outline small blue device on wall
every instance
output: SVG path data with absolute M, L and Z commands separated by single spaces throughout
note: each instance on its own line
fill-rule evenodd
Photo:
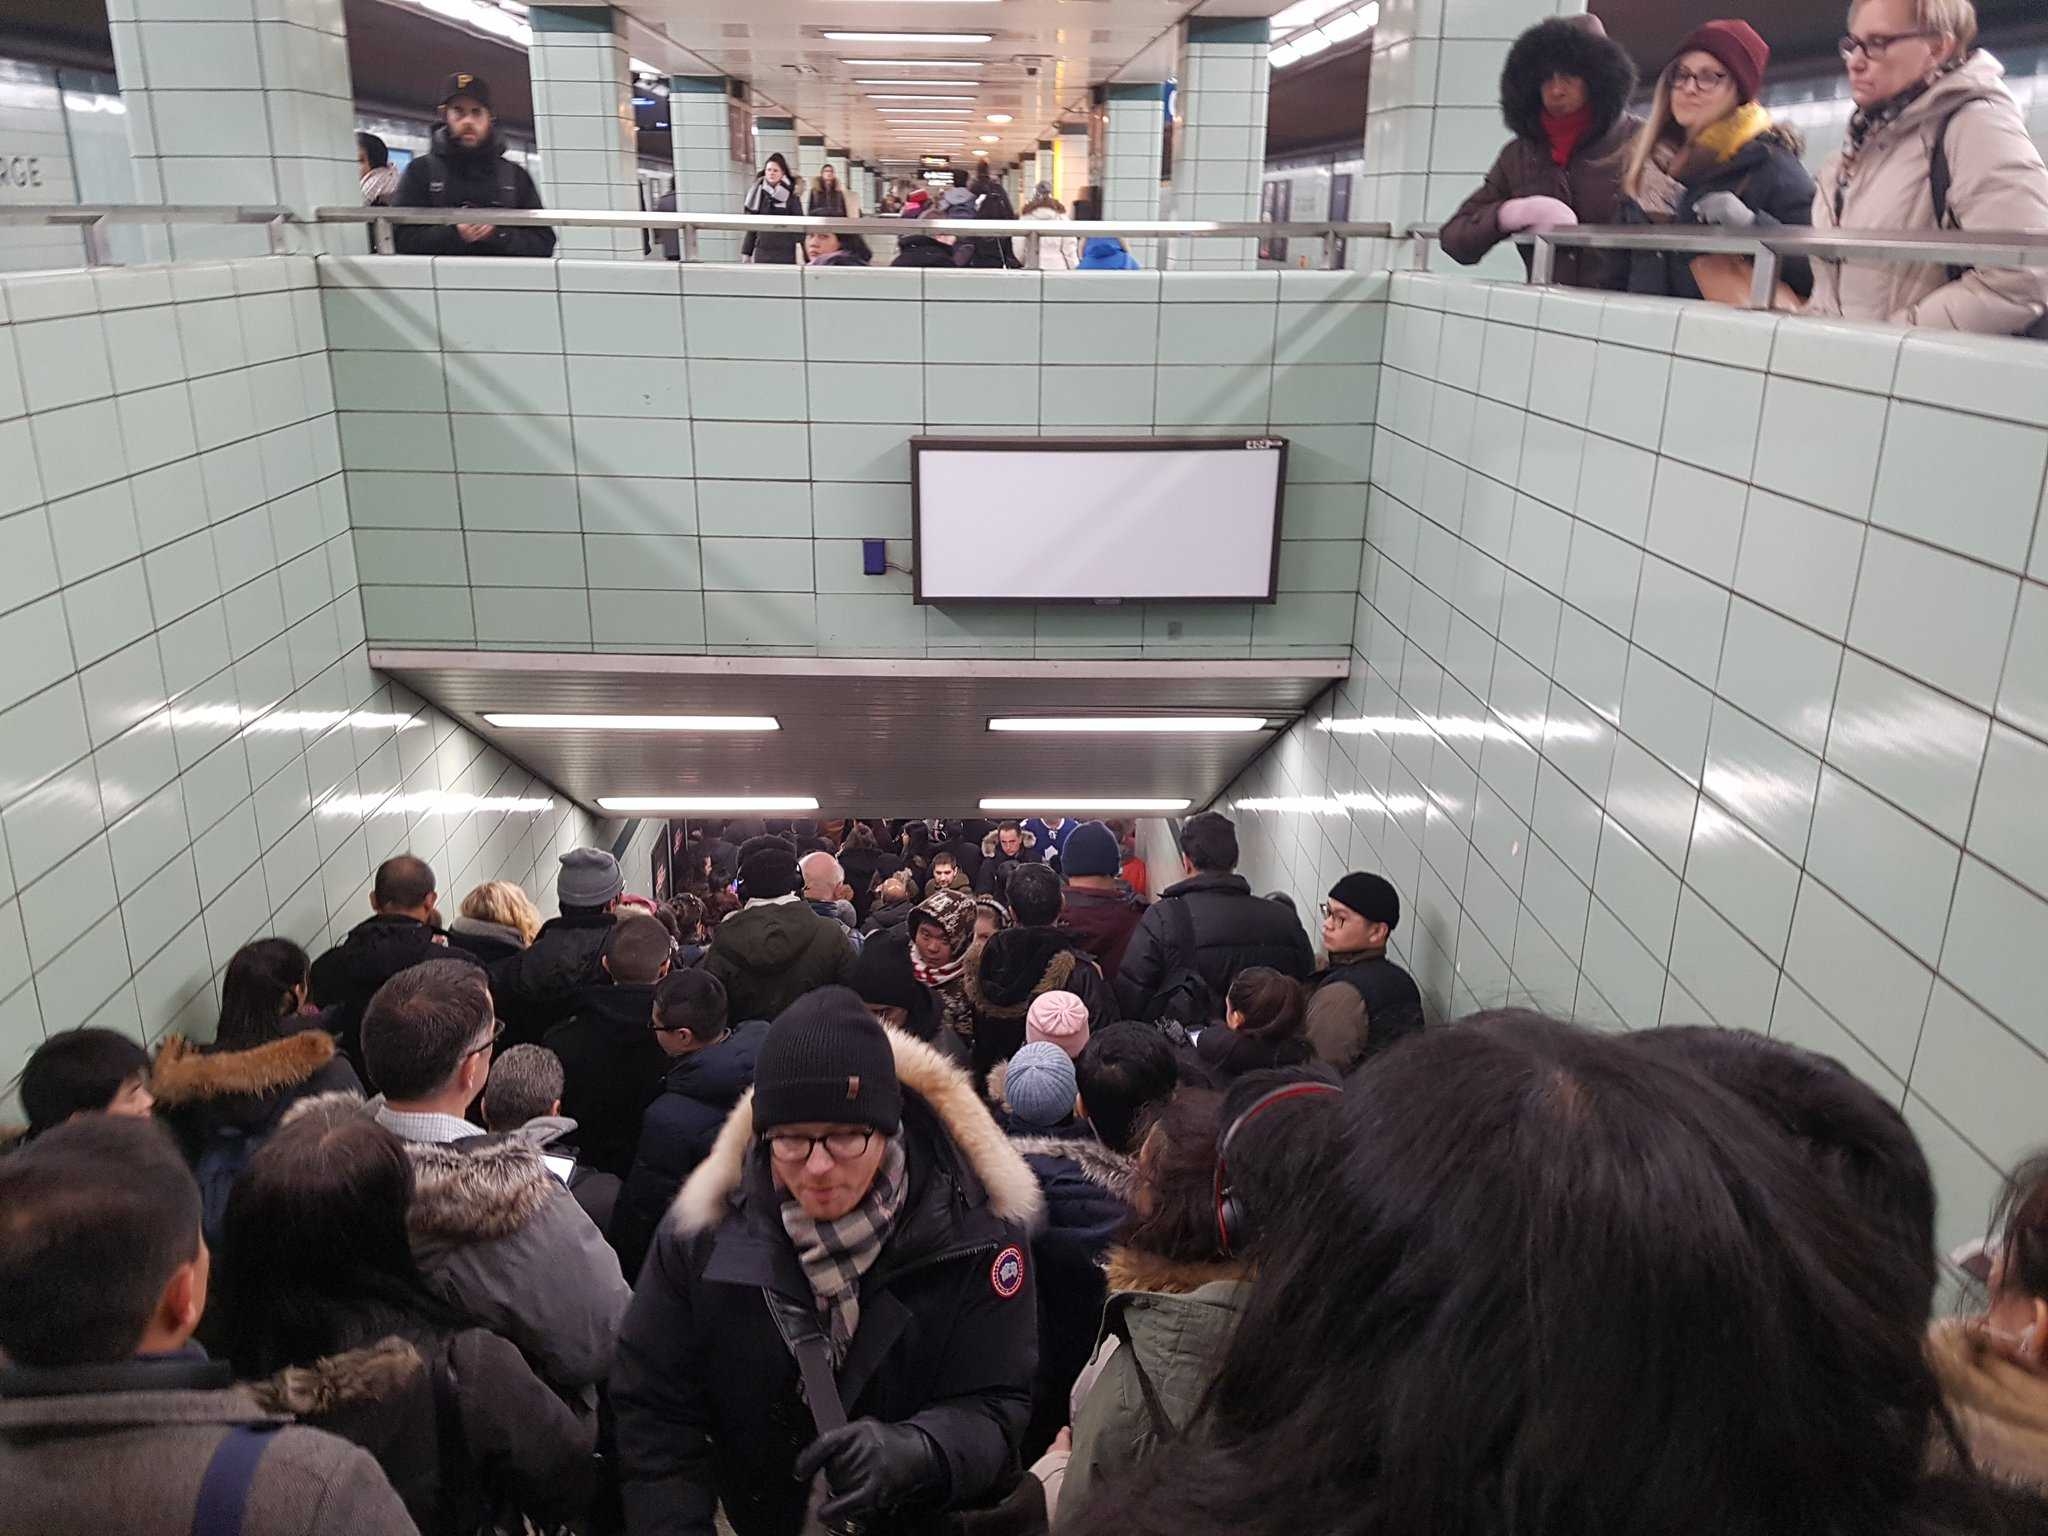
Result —
M 864 574 L 870 576 L 878 576 L 886 573 L 886 545 L 884 540 L 878 539 L 863 540 L 863 564 Z

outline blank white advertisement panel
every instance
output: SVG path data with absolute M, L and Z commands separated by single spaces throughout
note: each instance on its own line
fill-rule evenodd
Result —
M 918 602 L 1166 600 L 1271 601 L 1274 595 L 1286 440 L 1280 438 L 1160 440 L 919 438 L 912 441 L 916 597 Z

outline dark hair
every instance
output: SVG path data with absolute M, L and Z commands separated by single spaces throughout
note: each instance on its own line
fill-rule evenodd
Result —
M 845 836 L 841 846 L 841 851 L 861 849 L 873 850 L 878 846 L 874 831 L 863 822 L 854 821 L 847 827 Z
M 256 940 L 242 946 L 231 959 L 225 973 L 215 1044 L 230 1050 L 247 1050 L 279 1037 L 279 1023 L 296 988 L 308 981 L 310 962 L 306 952 L 290 939 L 274 936 Z
M 1029 928 L 1050 926 L 1058 920 L 1065 899 L 1059 875 L 1050 865 L 1042 864 L 1015 864 L 1009 871 L 1006 886 L 1007 903 L 1019 926 Z
M 1218 812 L 1203 812 L 1187 820 L 1181 828 L 1181 845 L 1184 856 L 1199 872 L 1228 872 L 1235 869 L 1240 855 L 1234 824 Z
M 234 1183 L 224 1217 L 222 1291 L 227 1351 L 239 1377 L 259 1377 L 373 1341 L 410 1321 L 457 1324 L 422 1282 L 408 1238 L 407 1213 L 415 1189 L 412 1162 L 402 1142 L 351 1100 L 317 1100 L 266 1140 Z
M 377 868 L 372 894 L 373 905 L 379 908 L 411 909 L 423 905 L 436 889 L 434 873 L 428 863 L 409 854 L 401 854 L 386 860 Z
M 795 185 L 795 178 L 786 159 L 781 152 L 772 152 L 763 161 L 762 172 L 764 176 L 766 167 L 771 164 L 778 166 L 784 173 L 785 179 Z
M 0 1162 L 0 1350 L 18 1367 L 57 1367 L 116 1362 L 132 1356 L 173 1273 L 198 1255 L 200 1244 L 200 1200 L 196 1182 L 169 1134 L 159 1124 L 130 1117 L 94 1116 L 54 1128 Z
M 480 1104 L 485 1126 L 492 1132 L 515 1130 L 537 1117 L 548 1115 L 563 1093 L 565 1074 L 561 1058 L 551 1049 L 531 1042 L 513 1046 L 493 1061 Z
M 1274 968 L 1252 965 L 1239 972 L 1230 984 L 1227 994 L 1227 1007 L 1241 1014 L 1245 1021 L 1240 1033 L 1257 1039 L 1283 1041 L 1300 1037 L 1304 1022 L 1304 995 L 1300 983 Z
M 705 900 L 698 895 L 686 893 L 673 897 L 670 905 L 677 925 L 679 939 L 692 942 L 704 934 L 707 927 L 707 910 Z
M 1303 1190 L 1318 1190 L 1333 1177 L 1342 1100 L 1340 1092 L 1302 1094 L 1271 1103 L 1248 1121 L 1243 1118 L 1260 1099 L 1280 1089 L 1306 1083 L 1337 1087 L 1323 1069 L 1293 1067 L 1252 1070 L 1237 1078 L 1222 1095 L 1219 1157 L 1226 1160 L 1230 1188 L 1249 1221 L 1237 1237 L 1237 1252 L 1257 1252 L 1267 1243 L 1285 1240 L 1276 1228 L 1286 1220 L 1318 1220 L 1319 1203 L 1301 1198 Z M 1220 1147 L 1228 1139 L 1227 1159 Z
M 637 911 L 619 919 L 607 939 L 604 952 L 609 972 L 615 982 L 629 984 L 651 984 L 659 979 L 661 968 L 673 955 L 674 941 L 668 930 L 650 914 Z
M 1183 1088 L 1174 1092 L 1151 1119 L 1140 1145 L 1135 1180 L 1149 1196 L 1150 1215 L 1131 1214 L 1119 1237 L 1124 1245 L 1174 1262 L 1203 1263 L 1222 1259 L 1215 1187 L 1217 1148 L 1223 1127 L 1221 1095 L 1209 1089 Z
M 723 1036 L 729 1025 L 729 1004 L 726 990 L 717 977 L 701 969 L 693 968 L 671 973 L 658 984 L 653 1003 L 653 1018 L 663 1030 L 685 1030 L 700 1042 L 709 1042 Z
M 1178 1081 L 1177 1053 L 1155 1027 L 1133 1021 L 1122 1021 L 1093 1032 L 1076 1063 L 1077 1084 L 1087 1117 L 1104 1144 L 1116 1151 L 1134 1151 L 1143 1112 L 1170 1097 Z
M 381 168 L 389 164 L 389 152 L 386 143 L 378 135 L 366 131 L 358 130 L 355 135 L 356 143 L 371 168 Z
M 1005 832 L 1015 832 L 1021 835 L 1023 831 L 1021 822 L 1014 820 L 1005 820 L 998 823 L 995 829 L 998 834 Z
M 1259 1277 L 1218 1376 L 1191 1428 L 1090 1504 L 1076 1536 L 1330 1530 L 1488 1536 L 1517 1532 L 1610 1536 L 1698 1530 L 1843 1536 L 1906 1531 L 1939 1399 L 1921 1333 L 1889 1308 L 1900 1266 L 1783 1138 L 1763 1132 L 1756 1113 L 1715 1081 L 1623 1042 L 1529 1014 L 1500 1013 L 1422 1034 L 1350 1078 L 1315 1218 L 1288 1222 L 1261 1254 Z
M 1900 1262 L 1914 1265 L 1913 1284 L 1896 1299 L 1902 1314 L 1925 1322 L 1940 1279 L 1935 1233 L 1936 1198 L 1933 1177 L 1923 1151 L 1900 1110 L 1836 1061 L 1749 1030 L 1701 1025 L 1640 1030 L 1620 1037 L 1636 1049 L 1652 1051 L 1702 1073 L 1736 1094 L 1790 1139 L 1811 1166 L 1874 1228 L 1875 1236 Z
M 78 1028 L 51 1035 L 31 1054 L 19 1077 L 18 1092 L 32 1135 L 38 1135 L 68 1121 L 75 1114 L 105 1110 L 128 1081 L 149 1070 L 150 1058 L 142 1046 L 130 1035 L 103 1028 Z
M 1993 1213 L 1992 1228 L 1998 1239 L 2004 1287 L 2032 1297 L 2048 1299 L 2048 1151 L 2037 1151 L 2015 1166 L 2007 1178 Z
M 493 1016 L 485 970 L 464 960 L 438 959 L 420 963 L 396 974 L 380 986 L 365 1010 L 361 1026 L 361 1048 L 373 1085 L 392 1100 L 408 1103 L 434 1093 L 448 1084 L 466 1057 L 477 1048 Z
M 950 172 L 953 186 L 965 188 L 969 186 L 970 179 L 969 174 L 965 169 L 954 167 Z

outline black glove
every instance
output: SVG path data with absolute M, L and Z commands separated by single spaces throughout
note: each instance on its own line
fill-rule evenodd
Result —
M 820 1436 L 798 1456 L 796 1477 L 807 1480 L 823 1467 L 833 1496 L 818 1509 L 818 1518 L 825 1522 L 897 1504 L 920 1492 L 937 1491 L 944 1482 L 944 1468 L 931 1437 L 911 1424 L 887 1424 L 864 1417 Z

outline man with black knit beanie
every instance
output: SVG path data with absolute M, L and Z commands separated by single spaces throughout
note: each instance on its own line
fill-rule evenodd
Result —
M 737 1536 L 794 1536 L 818 1522 L 898 1530 L 942 1511 L 989 1505 L 1014 1486 L 1038 1353 L 1029 1233 L 1043 1206 L 1035 1176 L 993 1122 L 964 1071 L 924 1044 L 879 1023 L 853 991 L 833 985 L 803 997 L 775 1019 L 758 1053 L 753 1092 L 736 1106 L 711 1154 L 684 1185 L 644 1265 L 611 1377 L 631 1536 L 709 1536 L 721 1500 Z
M 1419 990 L 1409 973 L 1386 954 L 1391 935 L 1400 920 L 1400 899 L 1393 885 L 1377 873 L 1351 871 L 1334 884 L 1321 908 L 1326 962 L 1311 980 L 1305 1031 L 1319 1059 L 1345 1075 L 1373 1054 L 1424 1028 L 1424 1012 Z
M 843 925 L 819 915 L 802 898 L 803 878 L 793 846 L 782 838 L 764 835 L 747 840 L 739 850 L 738 873 L 742 908 L 717 925 L 702 967 L 722 983 L 728 995 L 730 1017 L 737 1019 L 773 1019 L 803 995 L 820 987 L 850 982 L 856 955 Z

